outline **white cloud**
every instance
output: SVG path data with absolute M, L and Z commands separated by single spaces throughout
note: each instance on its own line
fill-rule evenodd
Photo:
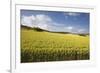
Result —
M 73 28 L 74 27 L 71 26 L 67 27 L 67 29 L 72 30 Z
M 43 14 L 37 14 L 39 15 L 26 16 L 22 16 L 21 24 L 24 25 L 32 27 L 39 27 L 43 29 L 49 29 L 47 28 L 51 25 L 48 24 L 53 23 L 52 19 L 48 16 Z
M 79 33 L 85 33 L 86 32 L 85 29 L 80 29 L 76 31 Z
M 66 28 L 65 26 L 64 31 L 68 32 L 77 33 L 87 33 L 85 29 L 82 28 L 82 29 L 76 27 L 70 26 L 67 27 Z
M 48 16 L 43 14 L 39 14 L 35 16 L 37 17 L 36 18 L 37 20 L 42 22 L 44 20 L 46 22 L 51 22 L 53 20 Z
M 35 21 L 35 16 L 31 15 L 33 16 L 22 16 L 21 24 L 23 25 L 32 27 L 36 25 L 32 23 Z
M 64 27 L 64 30 L 68 32 L 71 32 L 75 29 L 71 26 L 67 26 L 69 27 Z
M 80 14 L 81 13 L 71 12 L 67 12 L 69 13 L 64 13 L 64 14 L 66 17 L 71 16 L 79 16 Z
M 50 25 L 50 23 L 53 23 L 52 19 L 48 16 L 47 15 L 39 14 L 40 15 L 36 15 L 36 22 L 37 26 L 43 29 L 48 29 L 48 28 Z

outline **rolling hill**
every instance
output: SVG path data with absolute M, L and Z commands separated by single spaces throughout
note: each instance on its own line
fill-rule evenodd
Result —
M 59 32 L 61 31 L 57 32 L 58 31 L 54 32 L 56 31 L 51 31 L 39 28 L 40 27 L 30 27 L 22 25 L 21 26 L 22 29 L 33 30 L 41 32 L 45 31 L 46 32 L 54 33 L 67 34 L 72 34 L 76 35 L 85 36 L 89 35 L 89 33 L 83 33 L 85 34 L 81 33 L 77 33 L 67 32 Z
M 52 32 L 38 28 L 32 28 L 25 26 L 21 26 L 21 41 L 20 39 L 21 43 L 21 61 L 22 63 L 33 62 L 38 62 L 53 61 L 61 61 L 76 60 L 89 60 L 89 37 L 88 35 L 84 37 L 85 36 L 81 36 L 77 34 L 65 33 L 67 34 L 63 33 L 61 35 L 61 32 Z

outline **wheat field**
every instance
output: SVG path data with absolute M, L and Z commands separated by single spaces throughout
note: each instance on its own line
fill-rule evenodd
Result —
M 31 29 L 29 30 L 25 29 L 21 29 L 21 63 L 34 62 L 41 62 L 56 61 L 62 61 L 77 60 L 88 60 L 89 58 L 89 35 L 83 36 L 78 35 L 74 34 L 67 34 L 55 33 L 43 31 L 39 32 L 41 31 L 36 31 Z

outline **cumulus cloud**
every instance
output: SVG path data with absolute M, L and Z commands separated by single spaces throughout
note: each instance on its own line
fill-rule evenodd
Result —
M 80 29 L 76 32 L 81 33 L 85 33 L 86 32 L 85 29 Z
M 71 32 L 75 29 L 71 26 L 67 26 L 69 27 L 64 27 L 64 30 L 68 31 L 66 32 Z
M 79 16 L 80 14 L 81 13 L 71 12 L 67 12 L 69 13 L 64 13 L 64 15 L 75 16 Z
M 79 16 L 81 14 L 79 13 L 73 12 L 70 12 L 66 13 L 67 15 L 72 16 Z
M 79 16 L 81 14 L 77 13 L 73 13 L 72 12 L 68 13 L 68 15 L 73 16 Z
M 33 22 L 35 21 L 35 16 L 31 15 L 33 16 L 22 16 L 21 23 L 23 25 L 33 27 L 34 26 Z
M 39 14 L 40 15 L 36 15 L 36 22 L 37 26 L 43 29 L 49 29 L 50 23 L 53 23 L 52 19 L 48 16 L 47 15 Z
M 72 30 L 73 28 L 74 27 L 71 26 L 67 27 L 67 29 Z
M 38 15 L 24 16 L 22 16 L 21 24 L 24 25 L 32 27 L 39 27 L 43 29 L 48 29 L 50 23 L 53 23 L 52 19 L 48 16 L 43 14 L 38 14 Z
M 42 14 L 38 14 L 37 16 L 36 14 L 36 19 L 40 21 L 46 20 L 44 21 L 48 22 L 51 22 L 52 20 L 49 16 Z
M 86 33 L 88 32 L 84 29 L 86 28 L 80 28 L 76 27 L 76 28 L 72 26 L 67 26 L 69 27 L 65 27 L 64 30 L 65 31 L 75 33 Z

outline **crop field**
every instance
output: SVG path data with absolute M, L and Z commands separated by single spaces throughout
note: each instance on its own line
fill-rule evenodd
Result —
M 82 36 L 75 34 L 68 34 L 56 33 L 44 31 L 37 31 L 30 29 L 31 30 L 25 29 L 22 28 L 21 31 L 21 63 L 34 62 L 41 62 L 56 61 L 62 61 L 77 60 L 88 60 L 89 58 L 89 35 L 83 36 Z

